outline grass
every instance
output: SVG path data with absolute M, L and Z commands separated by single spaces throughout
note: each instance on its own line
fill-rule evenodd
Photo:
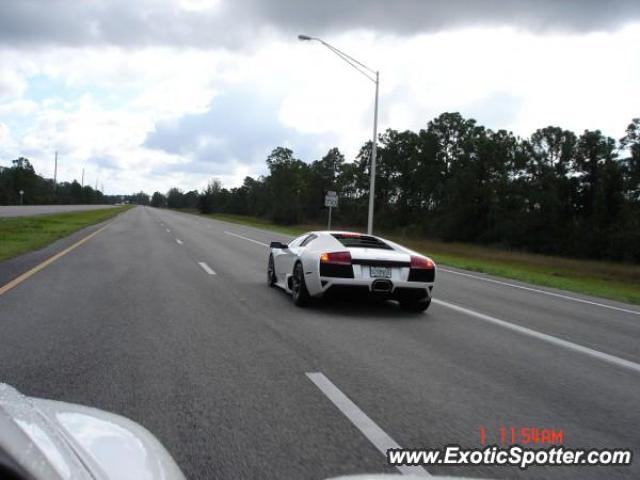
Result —
M 85 227 L 105 221 L 132 207 L 123 206 L 113 208 L 85 211 L 33 216 L 0 218 L 0 261 L 8 259 L 43 247 L 59 239 L 67 236 Z
M 381 235 L 431 257 L 439 264 L 485 273 L 538 285 L 625 302 L 640 304 L 640 266 L 611 262 L 585 260 L 509 251 L 489 247 L 460 243 L 451 243 L 399 235 L 392 232 L 377 232 Z M 241 224 L 294 236 L 310 230 L 325 229 L 324 225 L 310 225 L 280 226 L 263 219 L 238 215 L 214 214 L 206 216 L 216 219 Z

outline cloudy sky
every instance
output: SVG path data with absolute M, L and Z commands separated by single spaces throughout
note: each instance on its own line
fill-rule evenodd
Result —
M 86 184 L 103 183 L 106 193 L 152 192 L 178 185 L 184 189 L 201 188 L 214 176 L 230 187 L 240 184 L 244 176 L 265 173 L 264 159 L 274 146 L 287 145 L 306 161 L 314 160 L 335 145 L 351 159 L 372 132 L 373 85 L 318 43 L 298 42 L 298 32 L 319 36 L 381 72 L 380 128 L 420 129 L 433 117 L 445 111 L 458 111 L 493 129 L 504 128 L 526 137 L 536 128 L 552 124 L 579 131 L 598 128 L 617 139 L 631 119 L 640 115 L 640 3 L 636 0 L 369 0 L 0 0 L 0 166 L 21 155 L 31 159 L 39 173 L 52 178 L 54 150 L 60 153 L 59 180 L 79 180 L 84 167 Z

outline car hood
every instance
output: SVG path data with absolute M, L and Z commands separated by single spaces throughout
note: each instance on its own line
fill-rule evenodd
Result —
M 124 417 L 93 408 L 62 402 L 27 397 L 8 385 L 0 383 L 0 460 L 26 478 L 61 480 L 89 479 L 94 480 L 129 479 L 144 480 L 149 479 L 184 480 L 184 476 L 175 462 L 166 450 L 150 432 L 140 425 Z

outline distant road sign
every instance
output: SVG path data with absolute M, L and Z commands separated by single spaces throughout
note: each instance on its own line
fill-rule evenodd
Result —
M 332 191 L 328 191 L 325 196 L 325 207 L 334 207 L 332 208 L 338 207 L 338 197 L 336 193 Z

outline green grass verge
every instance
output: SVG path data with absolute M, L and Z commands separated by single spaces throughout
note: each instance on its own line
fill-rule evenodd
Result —
M 538 285 L 625 302 L 640 304 L 640 266 L 610 262 L 582 260 L 510 251 L 470 244 L 441 242 L 399 235 L 392 232 L 377 232 L 381 235 L 431 257 L 439 264 L 485 273 Z M 263 219 L 238 215 L 215 214 L 206 216 L 216 219 L 269 230 L 288 235 L 297 235 L 310 230 L 325 229 L 323 225 L 310 225 L 280 226 Z
M 102 222 L 130 208 L 130 206 L 110 208 L 86 211 L 21 217 L 0 218 L 0 261 L 8 259 L 30 251 L 39 249 L 59 239 L 67 236 L 85 227 Z

